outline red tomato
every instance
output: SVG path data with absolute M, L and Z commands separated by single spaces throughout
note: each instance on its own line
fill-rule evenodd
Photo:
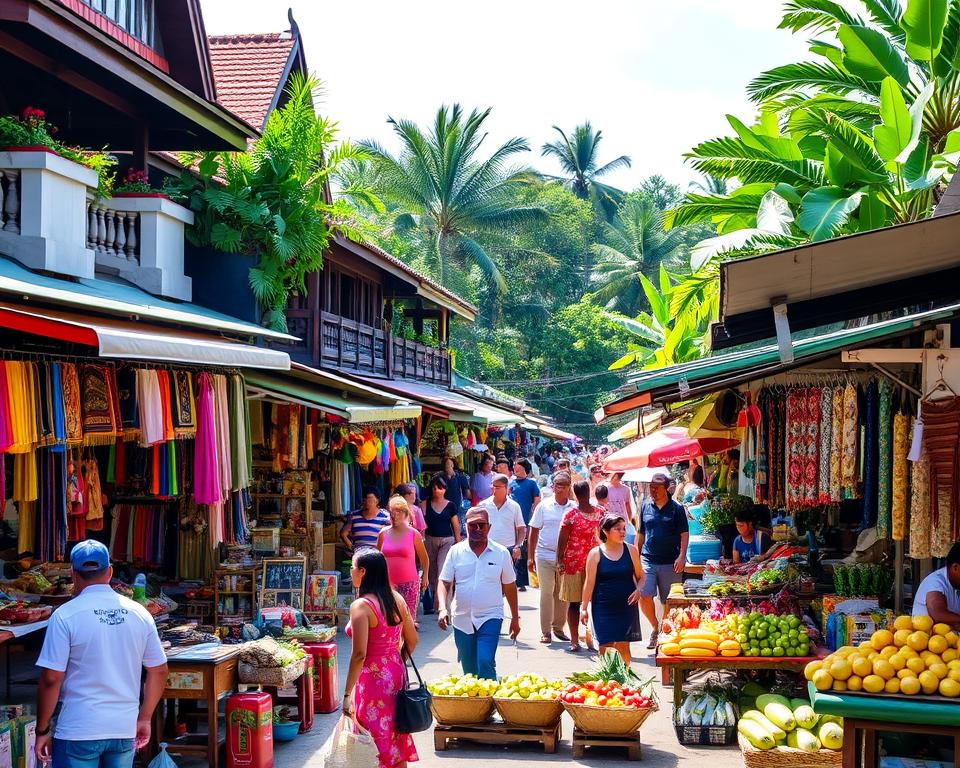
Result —
M 606 705 L 608 701 L 608 697 L 605 695 L 600 695 L 597 700 L 597 704 L 600 706 L 604 706 Z

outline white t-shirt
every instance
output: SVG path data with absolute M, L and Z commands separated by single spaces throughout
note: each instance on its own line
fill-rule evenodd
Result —
M 516 576 L 512 558 L 507 548 L 490 540 L 486 549 L 477 558 L 466 539 L 451 546 L 441 571 L 440 580 L 454 583 L 454 595 L 451 622 L 455 628 L 470 635 L 488 619 L 504 619 L 502 585 L 516 582 Z
M 489 539 L 509 549 L 516 547 L 518 536 L 515 529 L 525 529 L 525 524 L 519 504 L 508 496 L 502 507 L 497 507 L 492 495 L 491 496 L 481 501 L 480 506 L 486 509 L 489 517 L 490 529 L 488 533 Z
M 609 512 L 619 514 L 626 519 L 627 515 L 627 502 L 630 497 L 630 490 L 622 484 L 618 486 L 608 485 L 607 508 Z
M 152 616 L 143 606 L 113 591 L 108 584 L 87 586 L 79 595 L 56 610 L 51 616 L 37 666 L 65 673 L 61 693 L 62 709 L 54 734 L 57 739 L 84 741 L 118 739 L 131 739 L 135 737 L 143 668 L 161 666 L 167 662 Z
M 927 595 L 931 592 L 938 592 L 944 595 L 948 611 L 955 613 L 960 613 L 960 592 L 950 582 L 947 575 L 947 568 L 943 567 L 929 574 L 920 584 L 914 598 L 913 611 L 913 616 L 929 615 L 926 605 Z
M 559 504 L 553 496 L 548 499 L 542 500 L 534 512 L 530 522 L 531 527 L 540 529 L 534 558 L 550 561 L 556 561 L 558 540 L 563 515 L 569 510 L 576 506 L 576 502 L 569 498 L 565 504 Z

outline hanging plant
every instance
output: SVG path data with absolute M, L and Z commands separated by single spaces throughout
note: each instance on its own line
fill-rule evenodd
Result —
M 315 104 L 319 96 L 319 81 L 312 77 L 294 76 L 287 90 L 288 99 L 285 105 L 271 114 L 262 134 L 245 153 L 197 153 L 181 156 L 185 166 L 196 169 L 167 184 L 165 192 L 194 211 L 195 223 L 186 233 L 192 243 L 231 253 L 243 253 L 258 256 L 258 263 L 249 271 L 249 284 L 263 311 L 263 324 L 277 330 L 286 330 L 285 311 L 290 294 L 305 291 L 305 276 L 322 268 L 322 255 L 335 228 L 351 237 L 361 237 L 352 209 L 345 200 L 328 201 L 324 193 L 329 178 L 345 161 L 362 159 L 362 154 L 348 143 L 335 144 L 337 125 L 316 113 Z

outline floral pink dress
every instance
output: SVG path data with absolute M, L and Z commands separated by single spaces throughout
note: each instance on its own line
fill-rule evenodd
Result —
M 411 735 L 398 733 L 395 728 L 396 696 L 405 683 L 404 667 L 399 650 L 400 636 L 402 625 L 390 626 L 385 619 L 377 600 L 363 597 L 373 609 L 378 621 L 377 626 L 369 630 L 366 658 L 354 692 L 354 705 L 359 723 L 371 733 L 378 748 L 380 768 L 393 768 L 401 763 L 418 761 L 418 755 Z M 352 627 L 348 625 L 346 632 L 352 639 Z

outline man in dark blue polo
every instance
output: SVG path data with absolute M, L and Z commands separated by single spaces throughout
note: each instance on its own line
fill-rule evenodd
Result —
M 671 499 L 667 490 L 671 478 L 661 472 L 653 476 L 649 484 L 651 498 L 643 503 L 640 512 L 640 528 L 638 532 L 637 541 L 645 577 L 641 590 L 640 609 L 653 627 L 648 648 L 656 648 L 659 626 L 654 599 L 658 592 L 661 603 L 666 601 L 672 584 L 681 580 L 685 561 L 689 537 L 686 513 L 682 505 Z

